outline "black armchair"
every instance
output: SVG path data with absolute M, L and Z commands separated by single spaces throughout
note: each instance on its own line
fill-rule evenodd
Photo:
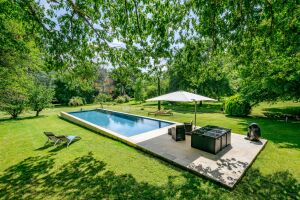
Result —
M 177 125 L 177 126 L 172 128 L 172 138 L 176 141 L 185 140 L 185 126 L 183 125 Z
M 193 121 L 189 122 L 185 122 L 184 124 L 185 128 L 185 134 L 190 135 L 191 135 L 191 134 L 193 130 Z

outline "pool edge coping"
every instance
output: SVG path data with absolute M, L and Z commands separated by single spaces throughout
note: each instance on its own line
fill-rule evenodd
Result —
M 173 122 L 175 121 L 162 120 L 144 116 L 126 113 L 124 112 L 120 112 L 112 110 L 99 108 L 95 108 L 95 109 L 84 110 L 80 111 L 67 112 L 61 111 L 59 115 L 59 117 L 60 117 L 76 124 L 84 127 L 94 131 L 101 134 L 105 135 L 113 139 L 120 139 L 127 144 L 129 143 L 136 147 L 137 143 L 141 142 L 143 141 L 138 140 L 136 141 L 135 137 L 142 135 L 147 135 L 151 134 L 152 131 L 156 131 L 173 127 L 176 125 L 181 124 L 183 123 Z M 122 114 L 127 115 L 144 118 L 153 120 L 157 121 L 161 121 L 169 123 L 173 123 L 168 126 L 148 131 L 140 133 L 139 134 L 128 137 L 111 130 L 108 129 L 101 126 L 99 126 L 85 120 L 70 114 L 70 113 L 79 112 L 93 111 L 94 110 L 103 110 Z M 144 140 L 146 140 L 150 139 L 149 137 Z M 156 138 L 157 135 L 152 136 Z

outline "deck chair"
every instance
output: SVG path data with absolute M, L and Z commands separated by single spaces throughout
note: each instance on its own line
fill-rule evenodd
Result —
M 156 116 L 157 115 L 173 115 L 172 110 L 167 110 L 161 109 L 163 110 L 159 110 L 152 112 L 148 112 L 148 115 L 152 115 L 151 114 Z
M 173 116 L 173 113 L 171 109 L 167 110 L 162 110 L 161 116 L 162 115 L 169 115 Z
M 47 137 L 48 138 L 45 144 L 45 145 L 49 142 L 54 142 L 54 147 L 60 140 L 54 133 L 50 132 L 44 132 L 44 133 Z
M 67 148 L 72 142 L 73 141 L 79 139 L 81 139 L 81 137 L 77 136 L 67 135 L 69 136 L 59 135 L 61 136 L 57 136 L 55 137 L 59 138 L 60 141 L 58 142 L 66 142 L 67 144 Z
M 191 134 L 193 130 L 193 121 L 189 122 L 185 122 L 184 124 L 185 128 L 185 134 L 187 135 L 191 135 Z

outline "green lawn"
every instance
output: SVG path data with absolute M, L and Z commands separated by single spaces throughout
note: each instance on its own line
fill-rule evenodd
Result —
M 242 179 L 232 191 L 213 182 L 200 177 L 173 166 L 159 159 L 114 140 L 105 137 L 58 118 L 57 114 L 61 111 L 79 110 L 81 108 L 59 107 L 45 110 L 40 117 L 30 117 L 34 114 L 29 112 L 24 114 L 17 120 L 9 120 L 6 115 L 0 113 L 0 199 L 126 199 L 266 199 L 299 199 L 300 163 L 300 123 L 279 121 L 266 119 L 261 117 L 262 108 L 270 108 L 283 109 L 291 107 L 300 107 L 300 103 L 293 103 L 289 102 L 273 105 L 263 104 L 253 109 L 253 116 L 246 118 L 227 117 L 221 113 L 219 104 L 204 104 L 199 110 L 199 114 L 197 118 L 198 125 L 202 126 L 207 124 L 218 125 L 231 128 L 233 132 L 245 134 L 248 122 L 258 122 L 262 128 L 263 137 L 269 140 L 268 144 Z M 50 146 L 44 146 L 46 139 L 42 131 L 51 131 L 61 134 L 69 134 L 81 136 L 83 139 L 73 144 L 68 148 L 61 146 L 56 147 Z M 174 116 L 158 118 L 180 122 L 189 121 L 193 118 L 193 104 L 164 105 L 174 110 Z M 142 105 L 137 104 L 105 105 L 105 108 L 143 115 L 147 115 L 148 111 L 155 110 L 155 104 L 148 104 Z M 96 105 L 83 106 L 84 110 L 97 107 Z

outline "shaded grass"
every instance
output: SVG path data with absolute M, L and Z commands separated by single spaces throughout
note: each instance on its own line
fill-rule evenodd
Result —
M 145 181 L 139 182 L 132 174 L 119 174 L 108 169 L 108 164 L 97 158 L 90 152 L 66 163 L 52 171 L 55 164 L 55 154 L 50 154 L 43 156 L 30 157 L 7 169 L 0 178 L 0 183 L 3 187 L 0 191 L 0 198 L 9 199 L 43 199 L 46 197 L 50 197 L 54 199 L 89 199 L 93 198 L 98 199 L 222 199 L 242 199 L 249 197 L 252 199 L 280 199 L 297 198 L 297 192 L 300 188 L 295 179 L 287 172 L 280 172 L 267 176 L 262 176 L 258 170 L 254 169 L 250 169 L 241 184 L 232 191 L 226 190 L 187 172 L 181 172 L 176 176 L 168 176 L 166 183 L 161 185 L 151 184 Z M 177 180 L 179 176 L 184 180 L 180 182 Z M 248 193 L 251 196 L 243 196 Z
M 7 120 L 8 116 L 1 116 L 0 127 L 0 199 L 89 199 L 93 198 L 100 199 L 211 199 L 297 199 L 300 189 L 298 183 L 300 179 L 299 164 L 300 155 L 299 144 L 299 123 L 288 123 L 252 116 L 248 118 L 231 118 L 224 115 L 212 106 L 203 104 L 205 109 L 212 107 L 212 112 L 204 113 L 200 110 L 197 120 L 199 125 L 213 124 L 230 128 L 235 132 L 245 134 L 248 122 L 257 122 L 262 126 L 263 136 L 270 141 L 238 185 L 232 190 L 226 189 L 212 182 L 182 170 L 152 156 L 125 145 L 119 142 L 102 136 L 60 119 L 56 116 L 61 111 L 71 111 L 80 110 L 80 106 L 76 108 L 68 107 L 53 108 L 45 111 L 43 116 L 38 118 L 30 117 L 33 113 L 28 112 L 22 115 L 23 120 Z M 70 134 L 79 136 L 83 139 L 73 144 L 68 149 L 65 145 L 56 147 L 43 145 L 47 139 L 43 136 L 42 131 L 52 131 L 58 134 Z M 193 120 L 193 105 L 175 105 L 174 110 L 174 116 L 161 116 L 157 118 L 180 122 Z M 121 105 L 106 105 L 105 108 L 143 115 L 147 115 L 147 112 L 156 109 L 156 104 L 135 105 L 123 104 Z M 99 106 L 95 105 L 83 106 L 84 109 L 92 109 Z M 183 109 L 187 106 L 187 112 Z

